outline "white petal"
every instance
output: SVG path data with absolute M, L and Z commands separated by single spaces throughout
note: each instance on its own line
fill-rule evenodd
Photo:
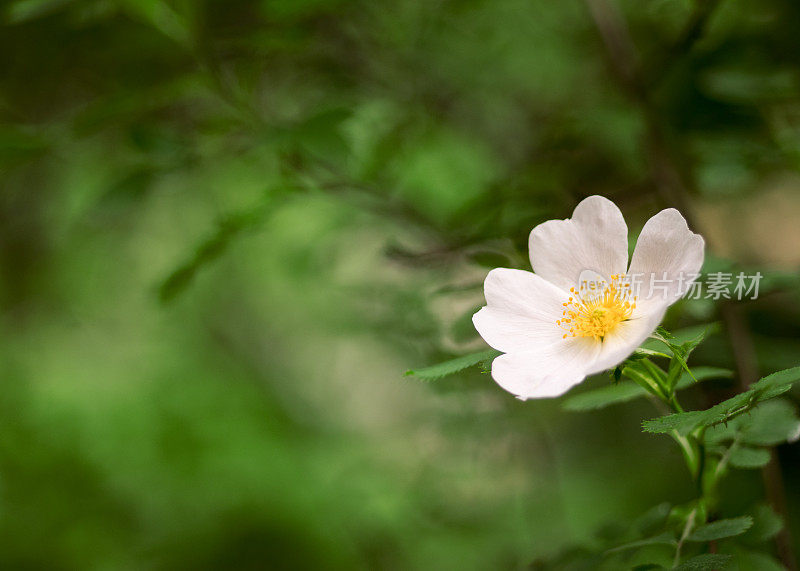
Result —
M 578 203 L 571 219 L 547 221 L 534 228 L 530 235 L 529 244 L 531 261 L 534 272 L 549 281 L 567 290 L 577 284 L 581 272 L 589 270 L 599 273 L 607 279 L 613 274 L 625 274 L 628 259 L 627 226 L 621 213 L 614 203 L 602 196 L 591 196 Z
M 704 239 L 689 229 L 685 219 L 677 210 L 670 208 L 661 211 L 648 220 L 642 230 L 633 253 L 628 274 L 633 279 L 639 281 L 637 306 L 642 308 L 646 313 L 657 311 L 659 307 L 665 307 L 677 301 L 688 289 L 694 277 L 700 272 L 704 257 Z
M 599 353 L 595 361 L 587 370 L 587 374 L 594 374 L 611 368 L 622 362 L 638 348 L 658 326 L 662 319 L 666 310 L 666 306 L 661 306 L 653 313 L 647 314 L 643 313 L 635 314 L 633 318 L 619 324 L 603 338 Z
M 473 322 L 477 330 L 486 342 L 495 349 L 505 352 L 528 350 L 541 343 L 553 343 L 562 337 L 564 332 L 555 322 L 562 317 L 563 303 L 568 296 L 565 292 L 533 273 L 514 269 L 499 268 L 490 271 L 485 280 L 484 287 L 487 305 L 473 316 Z
M 591 366 L 600 348 L 600 343 L 588 338 L 569 338 L 558 343 L 538 347 L 525 352 L 512 353 L 499 356 L 492 362 L 492 377 L 502 388 L 524 400 L 531 398 L 546 398 L 560 396 L 585 378 L 587 367 Z

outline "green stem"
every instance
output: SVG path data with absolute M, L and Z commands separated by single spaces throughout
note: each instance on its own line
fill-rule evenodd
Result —
M 691 439 L 682 435 L 676 430 L 672 430 L 670 435 L 680 447 L 692 478 L 696 483 L 700 476 L 701 460 L 697 444 Z
M 693 528 L 698 509 L 696 506 L 688 516 L 680 538 L 676 547 L 676 551 L 673 562 L 673 566 L 676 567 L 680 563 L 681 551 L 683 545 Z

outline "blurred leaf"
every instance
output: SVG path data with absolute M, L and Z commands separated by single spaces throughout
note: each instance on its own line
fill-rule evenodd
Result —
M 476 250 L 470 252 L 468 255 L 469 260 L 481 266 L 488 268 L 510 267 L 514 266 L 510 262 L 508 256 L 500 252 L 485 250 Z
M 704 525 L 697 528 L 689 535 L 687 539 L 694 542 L 706 542 L 736 536 L 742 534 L 750 528 L 753 524 L 753 518 L 749 516 L 743 516 L 739 517 L 719 520 Z
M 254 209 L 222 219 L 218 224 L 217 231 L 203 243 L 199 245 L 191 259 L 170 274 L 158 288 L 159 299 L 163 303 L 171 301 L 188 287 L 197 273 L 202 267 L 218 258 L 226 251 L 233 239 L 244 231 L 253 227 L 262 222 L 267 211 L 265 207 Z
M 76 0 L 19 0 L 8 5 L 5 10 L 4 19 L 10 24 L 19 24 L 27 22 L 31 20 L 49 15 L 59 10 Z
M 471 201 L 487 190 L 489 184 L 497 175 L 497 165 L 489 149 L 479 142 L 447 130 L 433 130 L 399 153 L 395 160 L 395 171 L 401 192 L 409 204 L 439 224 L 447 224 L 453 221 L 456 214 Z
M 760 552 L 742 549 L 736 545 L 732 552 L 735 562 L 737 571 L 784 571 L 787 569 L 773 557 L 767 553 Z
M 562 405 L 566 410 L 575 411 L 584 411 L 601 409 L 613 404 L 624 402 L 648 395 L 646 391 L 638 385 L 632 382 L 626 381 L 622 381 L 601 388 L 588 391 L 569 397 L 564 400 Z
M 156 29 L 179 44 L 189 46 L 192 40 L 189 26 L 185 18 L 163 0 L 119 0 L 122 5 L 133 15 L 149 23 Z
M 669 516 L 672 506 L 667 502 L 663 502 L 650 509 L 635 520 L 633 525 L 639 533 L 646 535 L 650 534 L 663 525 Z
M 703 554 L 691 558 L 674 568 L 677 571 L 716 571 L 727 568 L 732 558 L 732 555 L 714 554 Z
M 731 453 L 729 461 L 732 466 L 743 469 L 751 469 L 760 468 L 766 465 L 770 461 L 771 457 L 770 451 L 765 449 L 740 446 L 736 446 Z
M 473 315 L 482 307 L 480 306 L 475 306 L 462 314 L 462 315 L 453 322 L 450 332 L 454 341 L 458 343 L 463 343 L 471 340 L 477 337 L 478 335 L 472 320 Z
M 743 541 L 756 544 L 765 542 L 773 538 L 783 529 L 784 525 L 782 518 L 767 504 L 759 504 L 752 513 L 754 521 L 754 524 L 742 538 Z
M 746 68 L 738 66 L 725 69 L 718 69 L 708 72 L 701 80 L 701 88 L 710 96 L 725 101 L 730 101 L 738 103 L 751 103 L 762 100 L 786 99 L 796 96 L 798 87 L 796 73 L 792 70 L 766 69 L 762 66 Z
M 448 376 L 480 363 L 492 360 L 502 352 L 492 349 L 487 350 L 462 356 L 442 363 L 421 369 L 407 371 L 404 375 L 411 376 L 416 376 L 424 380 L 433 380 Z
M 608 554 L 630 550 L 653 545 L 676 545 L 677 542 L 673 534 L 668 532 L 663 533 L 652 537 L 630 542 L 610 549 L 605 552 Z
M 800 421 L 797 417 L 794 407 L 791 403 L 783 399 L 763 403 L 747 417 L 742 417 L 742 425 L 740 429 L 743 443 L 754 445 L 770 446 L 780 444 L 796 438 L 800 432 Z
M 38 155 L 47 149 L 49 145 L 45 139 L 35 134 L 29 130 L 8 125 L 4 125 L 0 124 L 0 165 L 6 165 L 25 160 Z

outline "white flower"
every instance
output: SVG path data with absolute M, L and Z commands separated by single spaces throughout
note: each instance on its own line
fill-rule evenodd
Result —
M 531 263 L 535 273 L 498 267 L 487 275 L 484 286 L 487 305 L 472 317 L 476 329 L 490 346 L 505 353 L 492 362 L 492 377 L 501 387 L 522 399 L 560 396 L 589 375 L 614 367 L 628 357 L 658 326 L 667 308 L 684 294 L 702 266 L 704 255 L 704 239 L 690 231 L 683 216 L 676 209 L 663 210 L 648 220 L 640 235 L 628 269 L 627 227 L 621 212 L 613 202 L 601 196 L 590 196 L 577 205 L 571 219 L 547 221 L 534 228 L 529 241 Z M 586 280 L 586 275 L 598 275 L 599 285 Z M 639 283 L 638 296 L 631 284 L 631 276 Z

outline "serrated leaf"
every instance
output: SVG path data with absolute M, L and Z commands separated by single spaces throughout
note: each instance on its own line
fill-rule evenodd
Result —
M 738 416 L 751 410 L 760 402 L 773 398 L 789 390 L 792 383 L 800 379 L 800 366 L 777 372 L 763 378 L 752 385 L 750 389 L 716 405 L 705 411 L 692 411 L 670 415 L 646 421 L 642 425 L 645 432 L 664 433 L 675 430 L 684 435 L 700 426 L 710 427 L 731 421 Z
M 424 380 L 434 380 L 454 374 L 467 368 L 497 357 L 502 352 L 492 349 L 482 351 L 458 357 L 454 359 L 421 369 L 407 371 L 405 375 L 418 377 Z
M 751 388 L 764 388 L 771 386 L 789 384 L 793 383 L 800 379 L 800 366 L 798 366 L 773 373 L 761 379 L 752 385 Z
M 681 344 L 677 344 L 669 340 L 664 340 L 673 352 L 673 358 L 669 365 L 667 381 L 669 387 L 675 387 L 682 372 L 689 375 L 689 377 L 696 381 L 692 371 L 689 367 L 687 362 L 691 353 L 706 336 L 706 330 L 704 330 L 695 337 Z
M 707 411 L 688 411 L 690 412 L 679 413 L 668 415 L 642 422 L 642 427 L 645 432 L 658 433 L 667 433 L 675 429 L 680 434 L 684 435 L 700 425 L 706 416 Z
M 760 446 L 771 446 L 795 439 L 800 431 L 800 422 L 795 413 L 794 406 L 786 400 L 780 399 L 774 399 L 760 404 L 749 413 L 739 416 L 726 425 L 718 425 L 708 430 L 706 434 L 706 441 L 712 444 L 736 438 L 742 443 Z
M 699 527 L 687 537 L 688 541 L 699 542 L 707 542 L 740 535 L 747 531 L 753 524 L 753 518 L 749 516 L 741 516 L 739 517 L 719 520 Z
M 771 456 L 770 451 L 762 448 L 753 448 L 742 446 L 738 446 L 733 449 L 730 456 L 729 463 L 736 468 L 745 469 L 751 469 L 760 468 L 769 463 Z
M 668 342 L 667 340 L 675 339 L 675 336 L 667 330 L 662 326 L 658 326 L 655 331 L 651 336 L 660 340 L 662 340 L 666 343 Z
M 715 554 L 704 554 L 690 558 L 680 565 L 674 568 L 675 571 L 715 571 L 726 568 L 732 557 L 731 555 Z

